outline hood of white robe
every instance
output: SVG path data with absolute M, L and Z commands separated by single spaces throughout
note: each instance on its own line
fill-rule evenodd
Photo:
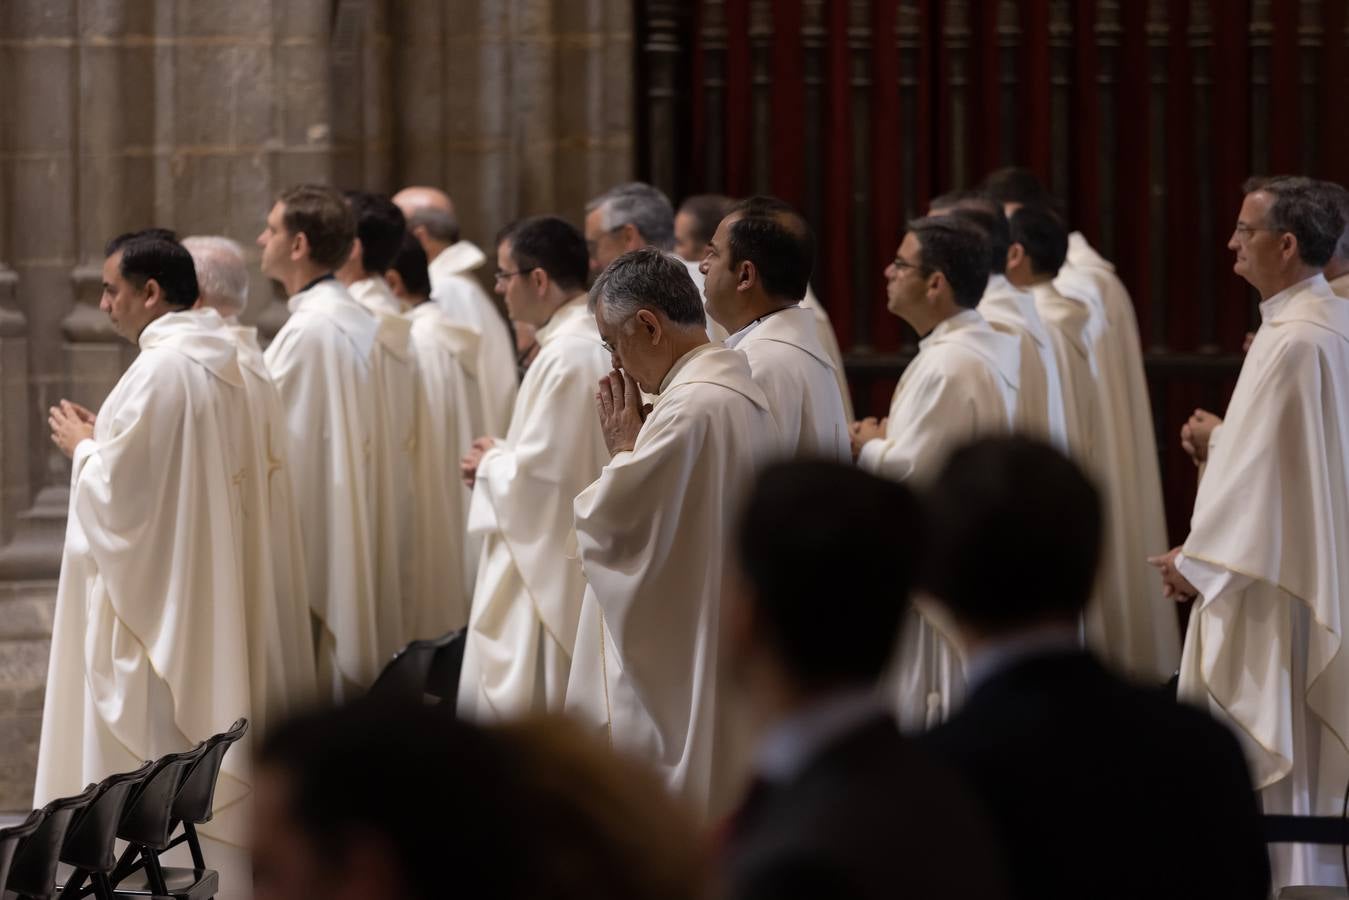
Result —
M 368 358 L 378 333 L 378 323 L 349 293 L 336 279 L 328 278 L 291 297 L 287 305 L 292 315 L 301 313 L 312 314 L 328 319 L 351 341 L 362 358 Z
M 1330 281 L 1329 284 L 1332 290 L 1341 297 L 1349 298 L 1349 272 Z
M 355 300 L 372 313 L 402 314 L 403 309 L 402 304 L 382 276 L 376 275 L 354 282 L 347 287 L 348 291 Z
M 587 295 L 582 294 L 563 303 L 543 327 L 536 332 L 535 339 L 539 346 L 543 347 L 560 335 L 569 334 L 581 335 L 588 338 L 593 337 L 596 343 L 601 342 L 593 314 L 589 311 Z
M 487 260 L 486 256 L 476 245 L 466 240 L 461 240 L 446 248 L 429 263 L 428 267 L 432 280 L 451 275 L 463 274 L 480 268 Z
M 239 387 L 243 386 L 242 374 L 239 368 L 235 341 L 218 312 L 210 307 L 166 314 L 151 322 L 142 332 L 137 341 L 142 352 L 160 348 L 174 350 L 190 359 L 224 382 Z
M 1020 353 L 1019 338 L 995 330 L 974 308 L 963 311 L 939 324 L 931 333 L 920 342 L 920 351 L 928 347 L 947 342 L 959 344 L 978 354 L 988 361 L 1002 379 L 1013 389 L 1019 389 Z
M 481 335 L 450 318 L 435 301 L 428 300 L 412 308 L 406 315 L 411 329 L 421 333 L 425 330 L 434 335 L 436 341 L 448 347 L 455 356 L 462 369 L 470 376 L 476 376 Z
M 706 343 L 690 351 L 680 358 L 666 375 L 655 403 L 670 395 L 679 386 L 700 382 L 720 385 L 741 394 L 761 409 L 767 411 L 769 407 L 765 394 L 753 381 L 748 359 L 744 354 L 717 344 Z
M 1002 323 L 1027 333 L 1039 348 L 1043 349 L 1049 345 L 1049 337 L 1036 306 L 1034 293 L 1016 287 L 1005 276 L 995 274 L 990 277 L 985 291 L 977 307 L 979 314 L 990 323 Z
M 1274 327 L 1293 322 L 1305 322 L 1324 328 L 1349 340 L 1349 303 L 1334 291 L 1331 284 L 1325 280 L 1324 276 L 1319 275 L 1306 282 L 1302 289 L 1289 298 L 1264 323 Z
M 769 340 L 789 345 L 801 350 L 825 365 L 832 371 L 836 370 L 834 360 L 821 343 L 815 313 L 802 305 L 783 309 L 765 317 L 744 333 L 737 346 L 741 347 L 751 341 Z
M 1077 231 L 1073 231 L 1069 236 L 1069 243 L 1067 257 L 1067 263 L 1071 266 L 1079 268 L 1099 268 L 1114 272 L 1114 265 L 1100 255 L 1087 241 L 1084 235 Z

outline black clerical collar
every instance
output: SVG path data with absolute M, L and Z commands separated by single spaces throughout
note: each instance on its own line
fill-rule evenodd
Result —
M 335 279 L 334 273 L 328 272 L 317 277 L 302 287 L 297 293 L 304 293 L 321 283 L 325 281 Z

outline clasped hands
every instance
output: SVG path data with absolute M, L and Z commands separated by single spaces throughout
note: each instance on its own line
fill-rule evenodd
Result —
M 1181 446 L 1197 466 L 1207 461 L 1211 435 L 1216 427 L 1222 424 L 1222 419 L 1214 414 L 1198 407 L 1180 430 Z
M 93 438 L 96 415 L 85 407 L 75 402 L 63 399 L 57 406 L 50 407 L 48 423 L 51 430 L 51 439 L 67 458 L 72 458 L 75 449 L 82 440 Z
M 494 438 L 485 436 L 477 438 L 473 441 L 468 452 L 461 460 L 460 467 L 462 480 L 470 488 L 474 486 L 476 479 L 476 473 L 483 456 L 494 447 L 496 442 Z
M 852 456 L 855 462 L 860 454 L 862 447 L 871 440 L 886 437 L 888 426 L 888 417 L 879 420 L 874 417 L 867 417 L 861 420 L 853 422 L 849 429 Z
M 636 381 L 625 371 L 615 370 L 600 379 L 595 397 L 597 410 L 605 443 L 611 457 L 620 452 L 633 450 L 642 425 L 652 408 L 651 404 L 642 404 L 641 393 Z

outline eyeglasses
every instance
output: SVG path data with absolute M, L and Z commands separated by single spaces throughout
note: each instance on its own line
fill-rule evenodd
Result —
M 611 355 L 617 355 L 617 348 L 607 340 L 602 337 L 601 344 L 605 351 Z M 626 325 L 636 314 L 635 312 L 625 318 L 615 326 L 615 330 L 616 334 L 621 332 Z
M 1239 222 L 1234 229 L 1234 233 L 1240 242 L 1246 243 L 1253 237 L 1256 232 L 1264 231 L 1275 232 L 1281 230 L 1276 228 L 1251 226 Z
M 598 250 L 599 238 L 594 239 L 587 239 L 586 244 L 589 255 L 593 258 Z M 620 225 L 606 230 L 602 232 L 602 236 L 610 236 L 622 230 L 627 225 Z
M 906 260 L 897 254 L 891 264 L 897 271 L 902 271 L 906 269 L 920 269 L 921 265 L 917 263 L 913 263 Z
M 498 284 L 504 283 L 514 276 L 530 273 L 541 266 L 534 266 L 511 272 L 499 270 L 494 273 L 494 281 Z

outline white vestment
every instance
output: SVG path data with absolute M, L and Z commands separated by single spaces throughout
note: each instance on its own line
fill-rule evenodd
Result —
M 252 466 L 247 477 L 248 493 L 244 508 L 242 549 L 248 606 L 254 724 L 257 733 L 265 733 L 267 725 L 315 702 L 317 692 L 312 619 L 308 601 L 300 523 L 291 481 L 285 413 L 279 393 L 267 369 L 255 328 L 231 323 L 225 327 L 235 344 L 247 402 Z
M 296 502 L 301 522 L 310 609 L 320 622 L 315 648 L 320 691 L 340 700 L 370 686 L 386 659 L 378 642 L 373 575 L 373 550 L 370 476 L 376 396 L 370 361 L 379 325 L 334 278 L 326 278 L 289 299 L 291 315 L 265 353 L 266 362 L 284 404 Z
M 509 329 L 494 303 L 470 273 L 483 265 L 486 259 L 482 251 L 470 242 L 462 240 L 447 248 L 430 261 L 428 269 L 432 285 L 432 298 L 455 322 L 471 329 L 479 336 L 478 355 L 476 367 L 480 414 L 475 436 L 502 434 L 508 426 L 518 387 L 515 349 Z M 447 460 L 447 464 L 457 471 L 457 460 Z
M 763 390 L 784 442 L 784 452 L 790 456 L 814 458 L 846 464 L 852 462 L 848 426 L 839 392 L 833 363 L 820 345 L 813 312 L 801 306 L 792 306 L 765 316 L 726 339 L 726 346 L 742 351 L 749 361 L 754 381 Z
M 1179 632 L 1154 604 L 1161 591 L 1159 573 L 1145 562 L 1148 556 L 1164 553 L 1169 548 L 1151 406 L 1133 303 L 1113 267 L 1090 247 L 1080 233 L 1070 234 L 1068 257 L 1053 285 L 1063 296 L 1085 303 L 1091 312 L 1088 328 L 1097 374 L 1097 404 L 1100 410 L 1096 447 L 1107 518 L 1104 538 L 1113 545 L 1103 552 L 1103 559 L 1121 561 L 1112 575 L 1114 595 L 1150 609 L 1151 627 L 1131 646 L 1114 646 L 1106 658 L 1139 679 L 1160 683 L 1173 675 L 1179 660 Z
M 1018 338 L 1020 345 L 1020 364 L 1015 424 L 1018 431 L 1051 443 L 1066 452 L 1069 445 L 1066 419 L 1064 391 L 1060 363 L 1050 331 L 1042 320 L 1033 295 L 1012 285 L 1004 275 L 994 274 L 990 278 L 977 310 L 994 329 Z
M 405 608 L 404 621 L 410 640 L 436 637 L 467 625 L 472 585 L 466 581 L 466 525 L 469 491 L 463 483 L 456 464 L 475 438 L 473 413 L 478 403 L 476 376 L 478 334 L 452 320 L 435 302 L 422 302 L 406 314 L 411 323 L 411 339 L 417 363 L 416 424 L 414 509 L 416 516 L 415 539 L 417 543 L 409 563 L 414 578 L 411 605 Z
M 1332 290 L 1340 297 L 1349 298 L 1349 272 L 1329 282 Z
M 758 470 L 781 451 L 781 440 L 762 391 L 754 384 L 745 355 L 710 343 L 687 353 L 670 369 L 632 450 L 616 454 L 600 475 L 575 501 L 577 542 L 587 582 L 566 701 L 567 711 L 608 736 L 613 746 L 658 768 L 672 790 L 681 793 L 701 815 L 715 819 L 735 802 L 748 759 L 744 712 L 731 707 L 729 686 L 719 668 L 719 625 L 724 555 L 732 540 L 733 519 Z
M 91 439 L 80 442 L 74 453 L 67 533 L 58 588 L 35 791 L 35 806 L 170 752 L 185 751 L 245 715 L 251 718 L 249 628 L 241 542 L 241 517 L 260 511 L 245 509 L 252 453 L 248 443 L 246 399 L 234 343 L 215 310 L 169 313 L 150 323 L 139 336 L 140 353 L 104 401 Z M 241 845 L 248 836 L 241 803 L 250 791 L 251 733 L 225 755 L 214 799 L 216 817 L 202 832 Z
M 937 325 L 919 344 L 919 353 L 905 370 L 893 396 L 885 438 L 871 440 L 862 447 L 857 464 L 870 472 L 899 480 L 914 479 L 919 485 L 934 478 L 952 450 L 977 437 L 1010 433 L 1014 426 L 1017 405 L 1020 339 L 993 329 L 976 310 L 965 310 Z M 919 611 L 916 607 L 904 617 L 892 680 L 897 699 L 897 714 L 905 727 L 920 729 L 942 722 L 963 700 L 965 689 L 963 665 L 934 609 Z
M 460 683 L 459 714 L 483 721 L 562 710 L 586 582 L 578 560 L 567 552 L 573 528 L 573 499 L 597 478 L 609 458 L 595 410 L 597 383 L 610 369 L 611 357 L 604 348 L 584 295 L 564 304 L 537 334 L 540 351 L 524 377 L 507 437 L 486 453 L 478 466 L 469 526 L 484 541 Z
M 1196 499 L 1190 534 L 1176 565 L 1200 592 L 1189 623 L 1181 667 L 1180 692 L 1231 725 L 1243 742 L 1267 813 L 1340 815 L 1349 767 L 1349 650 L 1343 646 L 1345 624 L 1349 622 L 1349 557 L 1344 548 L 1349 529 L 1349 375 L 1349 305 L 1319 275 L 1261 303 L 1262 323 L 1244 363 L 1223 425 L 1224 441 L 1212 447 Z M 1339 847 L 1275 848 L 1275 885 L 1342 883 Z
M 418 379 L 411 337 L 411 321 L 399 314 L 399 302 L 381 275 L 354 282 L 347 290 L 376 320 L 378 327 L 371 358 L 371 371 L 377 398 L 372 426 L 371 493 L 373 568 L 379 642 L 383 656 L 389 658 L 415 637 L 406 621 L 407 612 L 414 604 L 414 574 L 420 562 L 415 556 L 423 545 L 415 535 L 414 458 L 416 443 L 416 394 Z
M 829 356 L 834 366 L 840 392 L 842 396 L 845 417 L 851 423 L 854 418 L 854 411 L 843 358 L 837 338 L 827 311 L 808 285 L 805 296 L 801 303 L 803 307 L 810 309 L 815 317 L 817 332 L 821 345 Z

